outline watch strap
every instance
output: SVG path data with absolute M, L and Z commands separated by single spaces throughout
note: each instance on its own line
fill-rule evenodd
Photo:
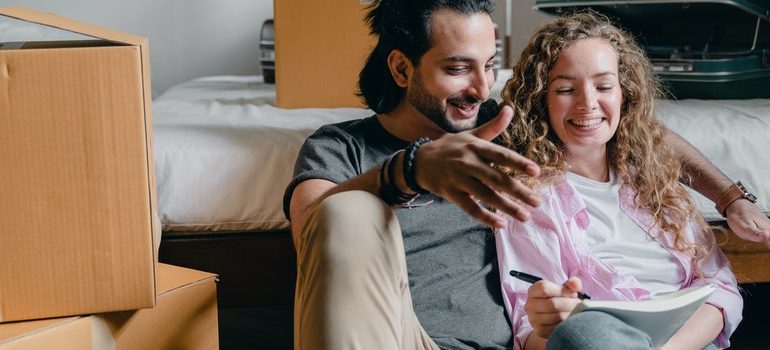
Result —
M 749 193 L 740 181 L 738 181 L 732 185 L 725 191 L 722 194 L 719 198 L 716 203 L 716 209 L 722 216 L 727 217 L 726 212 L 725 213 L 727 207 L 734 202 L 739 199 L 746 199 L 752 202 L 752 203 L 756 203 L 757 199 L 753 194 Z

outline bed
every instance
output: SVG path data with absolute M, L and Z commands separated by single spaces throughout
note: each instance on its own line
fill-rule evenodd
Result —
M 173 87 L 153 102 L 154 143 L 158 196 L 158 210 L 163 230 L 160 257 L 162 261 L 220 273 L 220 305 L 257 305 L 291 301 L 294 281 L 294 254 L 288 229 L 289 225 L 282 212 L 282 193 L 291 178 L 295 157 L 304 139 L 320 125 L 369 116 L 372 111 L 355 108 L 319 109 L 282 109 L 274 107 L 275 95 L 274 85 L 262 83 L 262 76 L 212 76 L 193 80 Z M 741 180 L 760 200 L 759 205 L 765 213 L 769 213 L 770 187 L 764 180 L 770 179 L 770 99 L 747 100 L 700 100 L 660 101 L 659 109 L 666 125 L 687 139 L 732 178 Z M 729 234 L 723 249 L 730 257 L 740 281 L 770 281 L 770 268 L 755 269 L 754 266 L 770 266 L 770 252 L 761 245 L 744 242 Z M 696 193 L 698 207 L 709 221 L 724 226 L 723 219 L 708 200 Z M 502 70 L 491 96 L 498 96 L 509 71 Z
M 158 211 L 163 231 L 159 260 L 166 262 L 218 273 L 220 277 L 218 293 L 220 306 L 254 306 L 292 303 L 295 276 L 294 265 L 295 257 L 288 230 L 289 224 L 282 212 L 282 193 L 292 176 L 294 160 L 304 139 L 321 125 L 367 116 L 371 112 L 352 108 L 326 109 L 280 109 L 275 107 L 275 85 L 263 83 L 262 76 L 212 76 L 192 80 L 171 88 L 153 102 L 154 154 L 156 163 Z

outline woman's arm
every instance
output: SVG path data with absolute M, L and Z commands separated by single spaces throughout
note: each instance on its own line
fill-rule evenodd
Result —
M 713 305 L 706 303 L 701 306 L 688 320 L 669 340 L 664 346 L 658 349 L 690 349 L 697 350 L 702 349 L 716 338 L 722 330 L 724 322 L 721 310 Z

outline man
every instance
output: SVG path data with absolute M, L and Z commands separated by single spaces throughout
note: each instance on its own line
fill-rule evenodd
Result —
M 294 179 L 285 192 L 284 208 L 292 223 L 292 234 L 298 254 L 298 275 L 295 303 L 295 349 L 477 349 L 503 349 L 512 347 L 511 328 L 502 304 L 492 228 L 501 226 L 501 217 L 489 206 L 523 221 L 530 218 L 526 206 L 540 203 L 531 190 L 499 171 L 498 165 L 521 170 L 534 177 L 539 171 L 537 165 L 510 150 L 490 142 L 510 123 L 512 111 L 504 106 L 495 118 L 479 127 L 479 113 L 493 83 L 492 62 L 495 51 L 491 1 L 470 0 L 383 0 L 374 2 L 367 18 L 378 42 L 361 73 L 359 83 L 363 100 L 378 114 L 369 118 L 322 127 L 305 142 L 298 159 Z M 691 174 L 700 174 L 694 186 L 715 201 L 731 182 L 677 135 L 670 135 L 670 142 L 683 156 Z M 763 217 L 755 205 L 745 200 L 737 200 L 726 209 L 746 235 L 767 236 L 757 228 Z M 434 140 L 425 143 L 421 136 Z

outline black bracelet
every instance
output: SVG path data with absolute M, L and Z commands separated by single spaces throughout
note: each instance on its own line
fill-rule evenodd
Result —
M 428 137 L 421 137 L 414 141 L 406 148 L 403 160 L 403 174 L 405 182 L 409 188 L 419 194 L 426 194 L 430 192 L 423 188 L 417 183 L 415 175 L 416 171 L 416 150 L 422 145 L 431 141 Z
M 381 166 L 379 172 L 380 187 L 379 190 L 380 197 L 389 205 L 401 205 L 406 204 L 414 200 L 420 194 L 409 194 L 401 192 L 399 188 L 393 183 L 394 176 L 393 164 L 393 160 L 400 151 L 398 151 L 390 155 Z

